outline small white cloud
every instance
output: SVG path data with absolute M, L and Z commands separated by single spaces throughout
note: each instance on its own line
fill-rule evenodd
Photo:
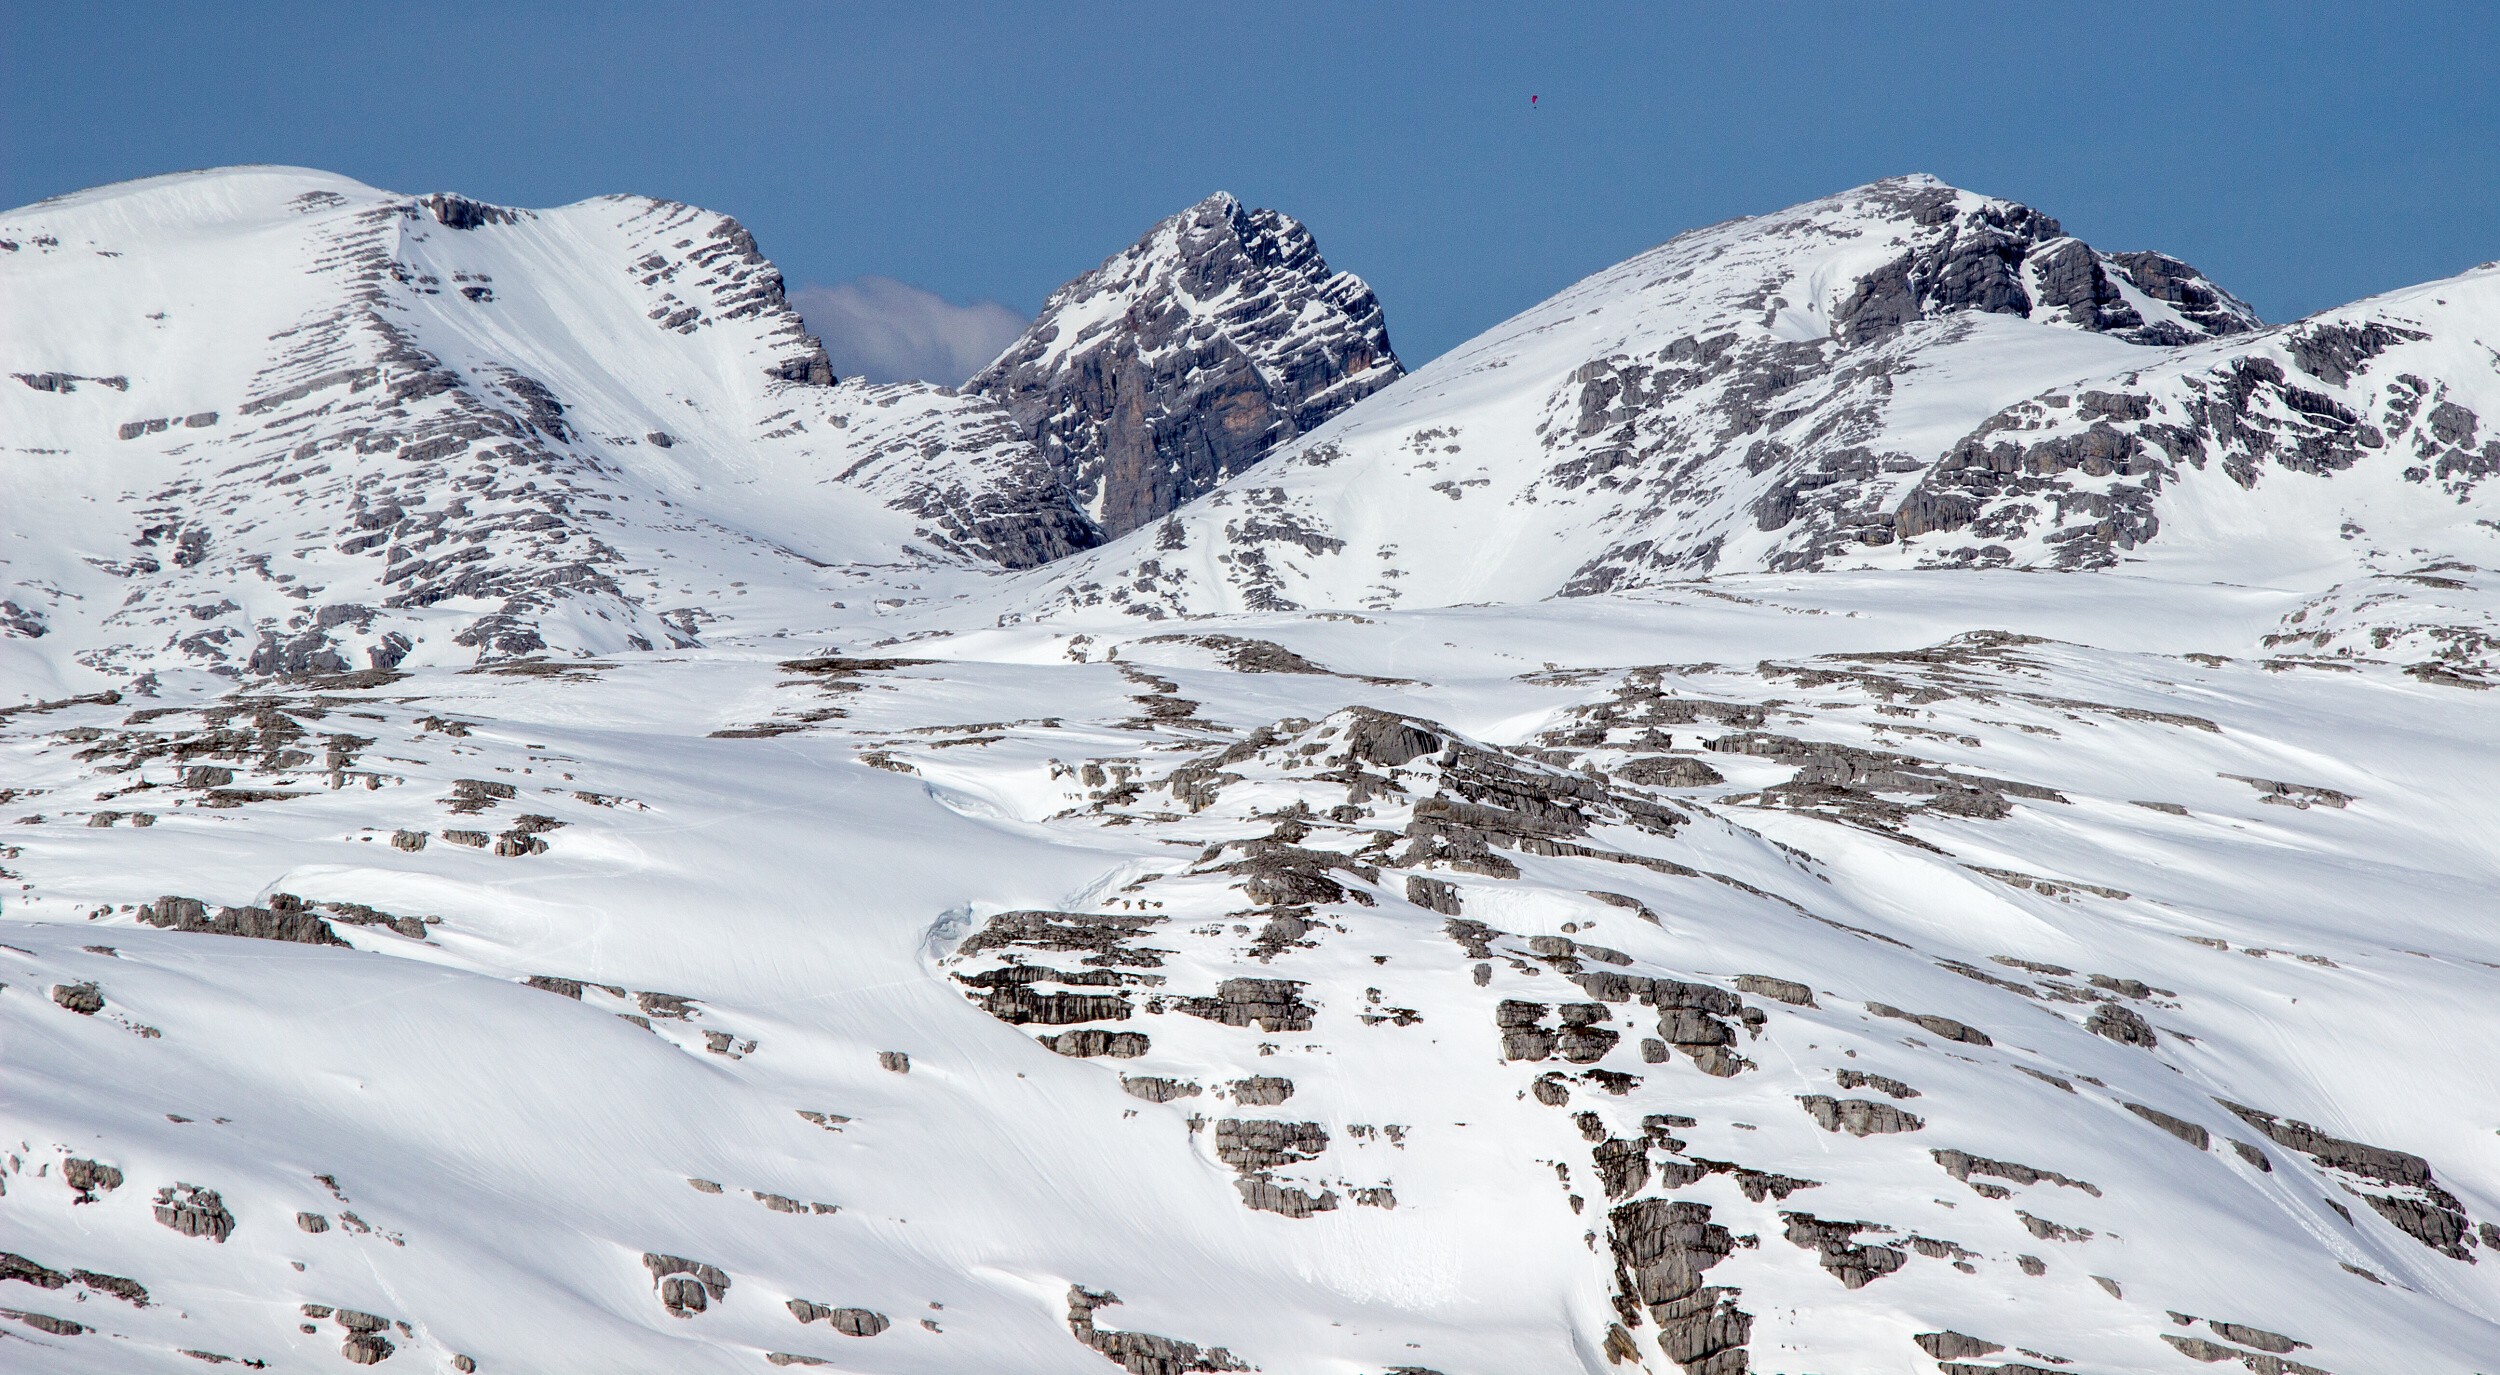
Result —
M 1027 318 L 991 300 L 955 305 L 936 294 L 893 279 L 871 275 L 828 286 L 806 286 L 792 293 L 792 300 L 812 330 L 821 337 L 836 373 L 883 382 L 925 380 L 955 386 L 992 361 L 1026 326 Z

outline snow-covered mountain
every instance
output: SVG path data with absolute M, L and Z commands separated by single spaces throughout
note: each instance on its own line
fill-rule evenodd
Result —
M 1377 393 L 1232 480 L 1103 550 L 1081 492 L 990 397 L 831 382 L 735 224 L 679 205 L 617 198 L 532 213 L 256 168 L 112 187 L 1 217 L 0 458 L 0 1370 L 879 1371 L 2069 1375 L 2477 1375 L 2500 1349 L 2500 938 L 2490 683 L 2500 585 L 2484 567 L 2492 277 L 2477 273 L 2271 330 L 2175 259 L 2091 251 L 2025 208 L 1909 181 L 1684 236 Z
M 965 388 L 998 399 L 1068 481 L 1108 534 L 1125 534 L 1239 475 L 1279 444 L 1311 430 L 1402 375 L 1377 299 L 1359 277 L 1329 268 L 1307 228 L 1289 217 L 1220 193 L 1157 224 L 1134 245 L 1054 292 L 1033 324 Z
M 1732 571 L 1837 568 L 2181 566 L 2206 577 L 2340 579 L 2405 572 L 2426 561 L 2487 558 L 2493 509 L 2476 484 L 2494 460 L 2476 417 L 2500 406 L 2489 337 L 2500 276 L 2485 269 L 2271 330 L 2195 271 L 2162 255 L 2098 253 L 2032 209 L 1908 177 L 1688 234 L 1585 281 L 1443 357 L 1183 513 L 1050 572 L 1053 600 L 1157 614 L 1303 606 L 1397 607 L 1587 594 Z
M 1090 524 L 992 405 L 927 387 L 840 386 L 783 296 L 781 278 L 736 221 L 682 204 L 616 196 L 549 211 L 509 210 L 446 195 L 408 197 L 297 169 L 242 168 L 123 184 L 0 216 L 0 368 L 0 494 L 12 516 L 0 560 L 0 605 L 21 634 L 62 623 L 99 632 L 94 667 L 123 670 L 186 662 L 257 674 L 473 661 L 479 653 L 600 652 L 692 642 L 725 614 L 730 585 L 866 558 L 1032 565 L 1095 541 Z

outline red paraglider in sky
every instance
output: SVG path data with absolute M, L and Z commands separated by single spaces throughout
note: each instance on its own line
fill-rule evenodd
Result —
M 1532 94 L 1531 99 L 1531 104 L 1532 108 L 1536 107 L 1539 99 L 1538 95 Z

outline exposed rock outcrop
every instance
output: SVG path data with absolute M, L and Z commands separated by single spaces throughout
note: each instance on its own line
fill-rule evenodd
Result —
M 999 400 L 1110 535 L 1124 535 L 1249 468 L 1278 443 L 1304 433 L 1401 375 L 1377 300 L 1359 278 L 1329 269 L 1307 229 L 1287 216 L 1218 194 L 1156 225 L 1136 245 L 1054 292 L 1029 330 L 964 388 Z
M 123 1172 L 116 1166 L 80 1157 L 65 1157 L 62 1163 L 62 1180 L 75 1194 L 74 1203 L 89 1203 L 97 1201 L 98 1196 L 118 1188 L 124 1181 Z
M 656 1293 L 664 1309 L 673 1317 L 691 1318 L 724 1298 L 731 1285 L 730 1277 L 716 1266 L 684 1257 L 660 1253 L 645 1253 L 641 1259 L 652 1277 Z
M 1607 1240 L 1615 1262 L 1615 1307 L 1625 1327 L 1638 1327 L 1645 1317 L 1657 1324 L 1657 1346 L 1689 1375 L 1742 1375 L 1748 1368 L 1747 1344 L 1753 1318 L 1736 1305 L 1737 1289 L 1704 1285 L 1701 1276 L 1733 1252 L 1736 1242 L 1730 1230 L 1712 1221 L 1709 1205 L 1650 1198 L 1621 1205 L 1608 1214 Z
M 824 1321 L 834 1329 L 852 1337 L 873 1337 L 887 1330 L 891 1324 L 885 1316 L 871 1310 L 855 1307 L 833 1307 L 795 1298 L 787 1301 L 786 1307 L 801 1324 Z
M 1144 1333 L 1105 1329 L 1095 1324 L 1096 1311 L 1120 1303 L 1116 1294 L 1070 1286 L 1067 1320 L 1072 1335 L 1133 1375 L 1198 1375 L 1202 1372 L 1231 1372 L 1252 1370 L 1223 1347 L 1206 1348 L 1183 1340 Z
M 2458 1260 L 2472 1260 L 2472 1222 L 2462 1202 L 2435 1180 L 2429 1161 L 2411 1153 L 2335 1137 L 2307 1123 L 2224 1100 L 2223 1105 L 2279 1145 L 2306 1155 L 2320 1166 L 2344 1177 L 2347 1186 L 2386 1220 L 2427 1247 Z
M 160 1187 L 154 1205 L 154 1217 L 158 1223 L 183 1235 L 223 1243 L 236 1227 L 236 1218 L 226 1207 L 218 1191 L 187 1184 Z
M 1846 1132 L 1854 1136 L 1900 1133 L 1920 1130 L 1925 1124 L 1918 1116 L 1887 1104 L 1861 1099 L 1836 1099 L 1827 1095 L 1803 1095 L 1797 1100 L 1809 1116 L 1827 1132 Z
M 51 990 L 52 1001 L 66 1010 L 84 1016 L 93 1016 L 103 1009 L 105 1002 L 97 984 L 89 981 L 70 984 L 54 985 Z
M 1852 1290 L 1898 1270 L 1906 1263 L 1907 1253 L 1899 1247 L 1859 1243 L 1853 1238 L 1865 1231 L 1887 1232 L 1892 1229 L 1868 1222 L 1831 1222 L 1803 1212 L 1785 1212 L 1780 1215 L 1786 1224 L 1785 1236 L 1793 1245 L 1817 1252 L 1819 1264 Z
M 300 908 L 285 910 L 248 906 L 220 908 L 212 917 L 201 900 L 167 895 L 139 909 L 139 920 L 149 925 L 180 930 L 311 944 L 346 945 L 326 921 Z
M 2157 253 L 2103 254 L 2064 233 L 2058 221 L 2027 206 L 1997 199 L 1970 206 L 1959 191 L 1906 177 L 1867 188 L 1868 197 L 1925 229 L 1907 252 L 1860 279 L 1834 312 L 1833 332 L 1846 342 L 1863 343 L 1918 318 L 1963 311 L 2044 317 L 2145 345 L 2174 345 L 2249 331 L 2260 326 L 2254 312 L 2179 260 Z M 2152 322 L 2123 287 L 2170 307 Z

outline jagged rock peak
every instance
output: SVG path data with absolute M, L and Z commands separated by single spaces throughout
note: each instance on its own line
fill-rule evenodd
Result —
M 1062 470 L 1105 530 L 1115 536 L 1149 522 L 1254 464 L 1276 445 L 1309 431 L 1402 375 L 1377 298 L 1359 277 L 1330 269 L 1308 229 L 1291 217 L 1219 193 L 1157 224 L 1133 246 L 1054 292 L 1031 327 L 966 387 L 1004 402 L 1022 428 Z
M 2156 252 L 2104 253 L 2065 233 L 2058 220 L 2019 202 L 1978 196 L 1922 174 L 1881 180 L 1800 209 L 1853 211 L 1917 225 L 1904 252 L 1859 277 L 1833 312 L 1832 331 L 1848 343 L 1868 340 L 1911 320 L 1962 309 L 2041 318 L 2150 345 L 2175 346 L 2252 330 L 2262 323 L 2252 309 L 2180 260 Z

